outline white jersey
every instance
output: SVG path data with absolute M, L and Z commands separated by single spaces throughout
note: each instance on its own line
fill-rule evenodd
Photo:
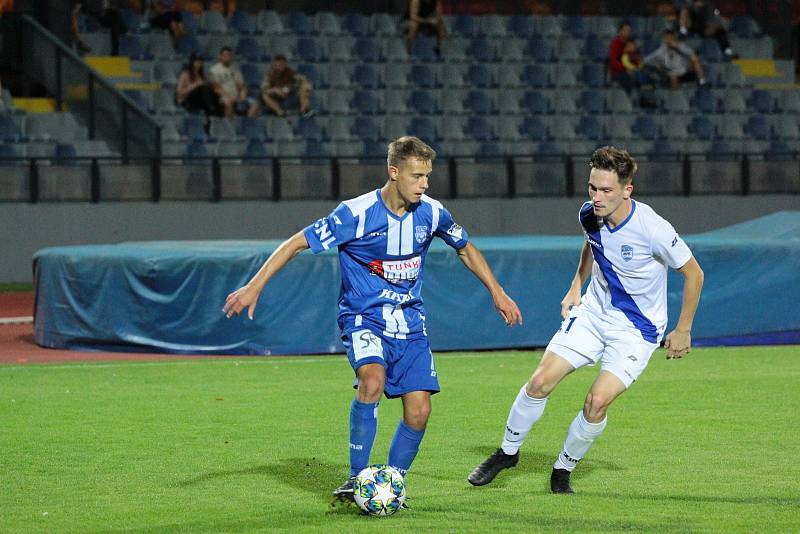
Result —
M 594 214 L 591 202 L 583 204 L 579 213 L 579 220 L 594 257 L 591 280 L 587 291 L 582 298 L 582 306 L 609 322 L 634 328 L 639 331 L 644 339 L 652 343 L 659 343 L 667 326 L 667 267 L 678 269 L 693 257 L 691 251 L 669 222 L 662 218 L 648 205 L 632 200 L 632 210 L 627 219 L 613 229 L 607 228 L 603 218 L 599 218 Z

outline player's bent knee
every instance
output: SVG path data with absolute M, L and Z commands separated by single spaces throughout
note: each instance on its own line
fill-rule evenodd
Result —
M 596 394 L 589 393 L 586 398 L 583 411 L 585 419 L 589 422 L 594 423 L 602 421 L 605 417 L 612 398 L 600 394 Z

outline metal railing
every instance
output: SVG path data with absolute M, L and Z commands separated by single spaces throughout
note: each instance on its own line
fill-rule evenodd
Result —
M 42 84 L 55 99 L 57 110 L 67 110 L 75 114 L 87 127 L 89 139 L 101 139 L 106 141 L 126 159 L 133 157 L 159 157 L 161 153 L 161 128 L 154 119 L 142 110 L 123 93 L 106 80 L 52 34 L 29 15 L 19 17 L 21 35 L 20 66 L 28 77 Z
M 89 202 L 187 200 L 207 201 L 268 200 L 333 200 L 350 198 L 380 185 L 385 174 L 385 157 L 353 158 L 187 157 L 16 157 L 0 156 L 0 202 L 82 201 Z M 715 194 L 742 195 L 774 193 L 800 195 L 800 152 L 772 158 L 754 154 L 739 154 L 709 159 L 699 154 L 654 155 L 638 159 L 639 171 L 633 181 L 637 194 L 682 196 Z M 444 157 L 434 161 L 434 175 L 429 192 L 434 197 L 463 198 L 573 197 L 585 195 L 588 171 L 586 154 L 576 155 L 529 156 Z

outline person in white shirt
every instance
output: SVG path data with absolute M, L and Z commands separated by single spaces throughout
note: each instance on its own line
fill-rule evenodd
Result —
M 259 107 L 257 100 L 247 96 L 247 87 L 244 82 L 240 69 L 233 62 L 234 56 L 232 48 L 226 46 L 221 49 L 219 55 L 219 61 L 211 67 L 209 74 L 210 80 L 215 84 L 219 91 L 221 100 L 225 110 L 225 116 L 230 119 L 234 113 L 254 117 L 258 115 Z
M 475 468 L 468 478 L 471 484 L 481 486 L 490 483 L 501 470 L 517 465 L 521 445 L 534 424 L 541 418 L 549 395 L 563 378 L 578 368 L 600 362 L 600 371 L 585 399 L 583 407 L 570 425 L 563 448 L 554 464 L 550 479 L 552 493 L 573 493 L 569 475 L 606 427 L 608 408 L 617 397 L 626 391 L 644 370 L 663 337 L 667 327 L 667 267 L 675 269 L 684 276 L 682 309 L 675 329 L 664 339 L 668 359 L 680 358 L 689 352 L 691 345 L 691 330 L 705 275 L 688 247 L 669 223 L 648 206 L 631 198 L 636 164 L 628 152 L 612 147 L 596 149 L 590 160 L 589 191 L 590 201 L 580 206 L 579 217 L 585 238 L 576 275 L 561 305 L 562 324 L 551 340 L 536 370 L 519 392 L 510 410 L 501 447 Z M 591 280 L 585 294 L 580 293 L 591 271 Z
M 684 43 L 679 42 L 672 30 L 667 29 L 662 32 L 662 43 L 660 47 L 646 56 L 643 61 L 646 67 L 656 72 L 666 84 L 673 88 L 678 88 L 681 83 L 696 81 L 702 86 L 706 85 L 702 63 L 698 57 L 690 47 Z

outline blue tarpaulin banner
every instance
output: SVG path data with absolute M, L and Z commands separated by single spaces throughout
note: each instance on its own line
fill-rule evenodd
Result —
M 318 255 L 303 252 L 273 278 L 262 293 L 252 322 L 244 314 L 227 320 L 221 310 L 227 295 L 248 281 L 280 242 L 276 241 L 163 241 L 46 248 L 34 254 L 35 316 L 34 337 L 41 346 L 84 350 L 141 351 L 201 354 L 301 354 L 343 352 L 336 320 L 340 283 L 338 262 L 335 250 Z M 431 247 L 426 262 L 423 296 L 427 312 L 427 329 L 433 350 L 467 350 L 545 346 L 560 324 L 560 303 L 575 273 L 583 237 L 540 236 L 477 237 L 472 242 L 481 249 L 506 291 L 515 299 L 524 315 L 523 327 L 507 328 L 495 311 L 489 293 L 461 263 L 454 251 L 437 240 Z M 709 233 L 684 236 L 707 276 L 693 331 L 694 345 L 800 343 L 800 316 L 795 309 L 800 297 L 800 212 L 781 212 Z M 681 306 L 682 276 L 671 270 L 669 281 L 669 328 L 673 328 Z

